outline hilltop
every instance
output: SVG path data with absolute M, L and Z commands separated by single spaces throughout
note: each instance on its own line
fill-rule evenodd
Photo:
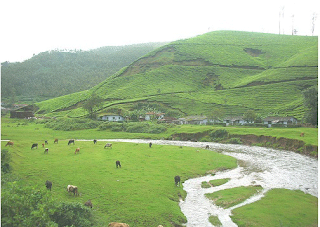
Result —
M 50 115 L 60 115 L 72 117 L 80 117 L 88 114 L 82 107 L 83 103 L 93 92 L 105 100 L 103 106 L 96 110 L 96 113 L 132 111 L 146 105 L 171 115 L 195 115 L 203 114 L 208 115 L 217 110 L 222 110 L 228 115 L 241 115 L 250 109 L 263 116 L 270 115 L 289 115 L 301 119 L 305 111 L 302 92 L 306 89 L 318 83 L 318 37 L 294 36 L 232 31 L 216 31 L 188 39 L 176 41 L 162 46 L 133 62 L 99 84 L 88 90 L 37 103 L 39 108 L 38 113 Z
M 76 50 L 58 50 L 48 51 L 35 55 L 31 58 L 23 62 L 18 62 L 14 63 L 6 62 L 1 63 L 1 91 L 2 99 L 12 99 L 14 96 L 16 100 L 28 101 L 43 100 L 73 93 L 89 89 L 96 85 L 115 73 L 123 67 L 128 65 L 142 56 L 166 43 L 146 43 L 144 44 L 139 44 L 123 46 L 108 46 L 88 51 Z

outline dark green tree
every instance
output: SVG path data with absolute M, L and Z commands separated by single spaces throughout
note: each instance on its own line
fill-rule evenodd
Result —
M 305 114 L 305 118 L 307 123 L 311 123 L 313 125 L 318 125 L 318 90 L 317 86 L 314 86 L 309 88 L 303 92 L 304 98 L 304 103 L 307 109 L 306 113 Z
M 255 111 L 251 110 L 248 110 L 245 114 L 244 112 L 243 119 L 249 123 L 252 122 L 254 122 L 257 116 L 256 115 Z
M 84 105 L 83 103 L 83 108 L 89 112 L 89 118 L 94 119 L 95 117 L 95 113 L 94 115 L 95 110 L 99 108 L 102 104 L 103 103 L 103 99 L 98 96 L 94 93 L 85 101 Z

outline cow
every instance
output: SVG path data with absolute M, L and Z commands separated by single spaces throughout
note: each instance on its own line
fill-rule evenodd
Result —
M 74 195 L 78 195 L 78 187 L 73 185 L 68 185 L 67 188 L 68 193 L 69 192 L 73 192 Z
M 85 203 L 84 205 L 90 207 L 91 209 L 93 205 L 92 204 L 92 203 L 90 199 L 86 202 Z
M 52 186 L 52 182 L 47 180 L 45 183 L 46 188 L 50 190 L 51 191 Z
M 55 138 L 54 143 L 58 143 L 58 139 L 56 139 Z
M 150 149 L 152 147 L 152 143 L 150 141 L 149 146 Z
M 47 153 L 48 155 L 48 148 L 45 148 L 44 153 Z
M 205 149 L 210 149 L 210 147 L 211 146 L 207 145 L 206 144 Z
M 112 222 L 108 224 L 108 227 L 129 227 L 129 225 L 125 223 Z
M 93 141 L 95 145 L 97 142 L 97 140 L 95 139 Z
M 104 147 L 104 148 L 109 147 L 112 149 L 112 143 L 107 143 Z
M 174 177 L 176 187 L 177 186 L 179 185 L 180 187 L 180 175 L 179 177 L 178 175 Z
M 38 143 L 34 143 L 33 145 L 32 143 L 31 149 L 35 148 L 34 147 L 38 148 Z
M 45 142 L 46 146 L 48 143 L 48 141 L 46 139 Z
M 300 137 L 304 137 L 304 133 L 302 133 L 301 132 Z
M 45 145 L 43 142 L 42 145 L 43 149 Z
M 120 161 L 116 161 L 116 168 L 120 167 L 121 169 L 121 166 Z
M 9 140 L 5 146 L 13 146 L 14 144 L 14 142 L 10 141 Z
M 81 148 L 76 148 L 75 153 L 75 154 L 79 153 L 80 149 Z
M 72 139 L 68 141 L 68 145 L 70 145 L 72 142 L 74 146 L 75 142 L 74 139 Z

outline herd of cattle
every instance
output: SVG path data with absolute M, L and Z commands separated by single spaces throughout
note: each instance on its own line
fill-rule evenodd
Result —
M 78 191 L 78 187 L 73 185 L 68 185 L 67 187 L 67 191 L 68 193 L 72 192 L 74 196 L 79 195 Z M 129 227 L 129 225 L 125 223 L 124 223 L 113 222 L 109 223 L 108 227 Z M 51 191 L 52 185 L 54 184 L 50 181 L 48 179 L 45 183 L 46 188 Z M 180 175 L 179 177 L 178 175 L 174 177 L 175 184 L 176 186 L 180 186 Z M 90 199 L 83 204 L 88 207 L 92 208 L 93 206 L 91 201 Z M 111 148 L 112 150 L 112 143 L 106 143 L 104 147 L 105 148 Z M 38 149 L 38 143 L 33 143 L 31 147 L 31 149 L 35 148 Z M 116 163 L 116 168 L 121 168 L 121 164 L 119 160 L 117 160 Z M 72 144 L 75 145 L 75 141 L 76 140 L 72 139 L 68 141 L 68 145 Z M 4 146 L 13 146 L 15 142 L 10 141 Z M 45 141 L 42 145 L 43 149 L 47 143 L 48 145 L 48 141 Z M 80 148 L 76 148 L 75 153 L 76 154 L 80 152 Z M 48 154 L 49 149 L 45 148 L 44 154 Z M 58 139 L 54 139 L 54 143 L 58 143 Z M 149 145 L 150 149 L 152 147 L 152 143 L 150 141 Z M 98 143 L 96 139 L 93 140 L 94 144 Z M 160 227 L 164 227 L 161 225 L 157 226 Z

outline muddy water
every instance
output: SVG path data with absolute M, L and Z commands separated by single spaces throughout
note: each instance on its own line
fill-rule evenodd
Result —
M 223 226 L 228 227 L 238 226 L 231 220 L 230 216 L 233 209 L 256 201 L 262 198 L 267 191 L 274 188 L 281 188 L 295 190 L 300 190 L 304 192 L 318 197 L 318 162 L 316 159 L 298 154 L 293 152 L 259 147 L 253 147 L 238 145 L 179 141 L 155 140 L 122 140 L 111 140 L 114 141 L 141 143 L 147 143 L 151 142 L 155 144 L 185 146 L 204 148 L 208 144 L 211 150 L 220 152 L 226 155 L 233 156 L 239 160 L 239 164 L 237 168 L 230 170 L 221 172 L 217 172 L 214 176 L 210 175 L 188 180 L 183 183 L 183 189 L 187 192 L 187 196 L 185 200 L 180 202 L 181 209 L 187 219 L 186 227 L 208 227 L 213 226 L 208 220 L 209 216 L 213 215 L 218 217 Z M 250 185 L 260 185 L 265 189 L 259 194 L 255 195 L 244 202 L 228 209 L 223 209 L 216 206 L 204 196 L 206 194 L 221 190 L 242 186 L 248 186 Z M 220 186 L 208 188 L 201 188 L 201 182 L 206 181 L 228 178 L 232 179 L 225 184 Z

